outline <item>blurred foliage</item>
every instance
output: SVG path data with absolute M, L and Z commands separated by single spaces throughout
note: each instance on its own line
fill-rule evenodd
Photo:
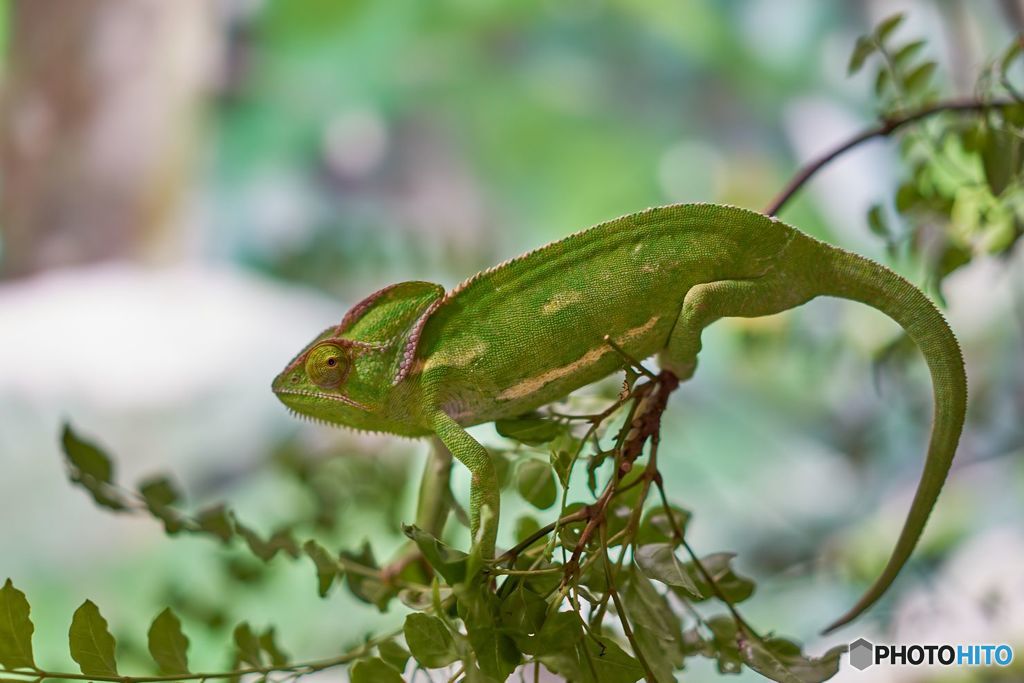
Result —
M 771 186 L 755 174 L 721 182 L 692 165 L 708 161 L 708 152 L 683 144 L 671 158 L 665 152 L 689 137 L 701 139 L 712 121 L 725 128 L 721 144 L 738 154 L 758 154 L 749 126 L 766 126 L 785 103 L 779 93 L 765 90 L 762 75 L 771 71 L 728 25 L 739 21 L 740 7 L 689 2 L 660 8 L 615 2 L 605 7 L 498 2 L 475 8 L 455 2 L 427 6 L 402 0 L 394 3 L 355 2 L 321 12 L 320 3 L 272 2 L 265 11 L 240 21 L 233 34 L 233 66 L 218 115 L 219 145 L 214 189 L 223 239 L 249 263 L 274 274 L 351 296 L 352 286 L 431 272 L 449 251 L 460 271 L 473 271 L 520 247 L 645 206 L 686 199 L 729 200 L 742 204 Z M 706 82 L 705 98 L 686 99 L 684 83 Z M 744 118 L 755 99 L 766 121 Z M 277 206 L 289 191 L 301 199 L 294 208 Z M 711 60 L 737 85 L 710 72 Z M 285 214 L 291 225 L 274 227 L 276 213 Z M 610 20 L 618 27 L 613 33 L 594 30 Z M 609 169 L 620 169 L 609 185 Z
M 1010 79 L 1010 71 L 1021 64 L 1021 37 L 1017 38 L 980 74 L 976 89 L 978 103 L 1017 101 L 1021 106 L 994 106 L 978 116 L 953 116 L 927 121 L 902 135 L 900 152 L 909 177 L 900 184 L 893 197 L 896 210 L 905 218 L 906 229 L 891 226 L 880 203 L 873 206 L 868 213 L 868 227 L 884 240 L 891 255 L 902 249 L 906 254 L 923 256 L 934 292 L 941 297 L 941 282 L 951 273 L 982 255 L 1008 255 L 1024 231 L 1024 195 L 1022 143 L 1024 103 Z M 893 36 L 905 17 L 898 13 L 880 23 L 874 31 L 858 40 L 849 63 L 849 73 L 858 73 L 872 57 L 877 63 L 873 84 L 884 121 L 935 104 L 941 90 L 935 84 L 936 62 L 926 58 L 926 40 L 898 41 Z
M 656 466 L 656 444 L 644 464 L 637 460 L 647 439 L 657 440 L 661 413 L 679 381 L 649 374 L 650 381 L 638 383 L 640 375 L 631 371 L 619 398 L 594 415 L 539 414 L 502 422 L 501 433 L 539 456 L 505 460 L 503 483 L 536 509 L 545 510 L 561 499 L 558 521 L 543 527 L 535 520 L 519 525 L 524 533 L 519 543 L 494 561 L 480 559 L 476 545 L 468 555 L 416 526 L 404 527 L 418 554 L 380 568 L 367 544 L 359 551 L 328 551 L 316 537 L 299 542 L 294 535 L 318 527 L 317 514 L 265 537 L 244 524 L 222 503 L 186 513 L 184 497 L 166 477 L 147 478 L 136 490 L 122 488 L 116 480 L 114 463 L 104 450 L 66 426 L 62 439 L 71 481 L 83 487 L 100 506 L 119 513 L 148 514 L 160 522 L 169 535 L 197 534 L 249 553 L 250 559 L 234 552 L 225 566 L 232 580 L 251 584 L 279 553 L 294 559 L 304 554 L 313 565 L 318 595 L 324 597 L 343 580 L 353 595 L 385 612 L 397 600 L 411 610 L 403 624 L 404 647 L 390 634 L 375 637 L 343 654 L 309 662 L 292 662 L 276 643 L 274 625 L 258 633 L 245 621 L 234 627 L 229 669 L 222 673 L 191 674 L 188 656 L 189 640 L 176 613 L 167 607 L 155 617 L 145 638 L 157 674 L 178 676 L 180 680 L 230 678 L 248 673 L 301 675 L 352 662 L 352 680 L 399 680 L 410 655 L 424 669 L 456 668 L 455 677 L 471 681 L 504 681 L 520 666 L 542 666 L 573 681 L 669 681 L 691 656 L 712 659 L 722 673 L 735 673 L 745 666 L 773 680 L 793 683 L 825 681 L 836 673 L 844 646 L 837 646 L 820 658 L 807 657 L 792 640 L 758 635 L 735 608 L 754 593 L 754 581 L 735 573 L 730 552 L 697 558 L 683 535 L 690 513 L 667 503 Z M 98 607 L 88 599 L 74 614 L 69 635 L 69 651 L 83 674 L 98 680 L 142 683 L 157 678 L 119 674 L 116 641 Z M 60 678 L 67 674 L 37 668 L 32 651 L 33 626 L 26 596 L 8 581 L 0 593 L 0 663 L 9 672 Z M 569 483 L 579 461 L 589 461 L 586 474 L 595 503 L 569 503 Z M 715 601 L 727 607 L 727 613 L 704 616 L 696 605 Z M 608 626 L 620 623 L 631 651 L 626 650 Z M 662 504 L 648 506 L 648 493 L 657 487 Z M 213 602 L 204 607 L 220 616 L 228 607 Z M 595 474 L 608 478 L 598 497 Z M 687 562 L 676 556 L 680 548 L 691 556 Z M 677 605 L 686 605 L 684 619 Z

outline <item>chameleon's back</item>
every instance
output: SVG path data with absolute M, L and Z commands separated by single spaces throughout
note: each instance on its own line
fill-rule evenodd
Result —
M 748 210 L 703 204 L 660 207 L 604 223 L 484 271 L 452 290 L 428 320 L 418 349 L 424 385 L 434 390 L 447 412 L 466 425 L 521 413 L 557 399 L 622 367 L 622 358 L 602 339 L 608 334 L 634 358 L 646 358 L 665 346 L 688 288 L 696 284 L 721 279 L 759 276 L 796 234 L 791 228 Z

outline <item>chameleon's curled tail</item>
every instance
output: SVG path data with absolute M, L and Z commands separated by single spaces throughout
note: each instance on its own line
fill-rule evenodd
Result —
M 852 621 L 875 602 L 890 586 L 911 554 L 920 537 L 949 471 L 960 436 L 965 417 L 967 388 L 963 360 L 958 343 L 946 321 L 930 300 L 916 287 L 889 269 L 863 257 L 836 249 L 823 265 L 820 284 L 822 294 L 860 301 L 880 310 L 900 324 L 922 352 L 930 372 L 934 397 L 934 418 L 923 472 L 907 518 L 892 554 L 881 575 L 853 607 L 823 632 L 828 633 Z

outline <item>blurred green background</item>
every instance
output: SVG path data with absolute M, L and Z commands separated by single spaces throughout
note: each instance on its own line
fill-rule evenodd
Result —
M 382 2 L 323 0 L 24 0 L 0 3 L 2 115 L 0 143 L 0 577 L 10 576 L 32 601 L 38 659 L 54 668 L 69 667 L 64 640 L 71 613 L 85 597 L 100 603 L 127 657 L 143 659 L 147 622 L 168 603 L 183 613 L 196 669 L 220 669 L 234 622 L 276 623 L 281 644 L 298 658 L 326 655 L 400 620 L 338 591 L 320 601 L 309 562 L 276 558 L 264 572 L 207 539 L 167 539 L 153 520 L 112 516 L 66 482 L 57 441 L 62 418 L 112 449 L 124 483 L 170 471 L 196 503 L 227 501 L 262 532 L 300 520 L 336 547 L 355 548 L 369 537 L 379 558 L 399 545 L 398 522 L 410 520 L 425 443 L 351 434 L 293 420 L 268 391 L 270 379 L 306 341 L 372 290 L 396 280 L 429 279 L 451 286 L 479 269 L 599 221 L 671 201 L 715 201 L 762 209 L 803 161 L 870 122 L 875 111 L 869 76 L 845 77 L 854 39 L 894 10 L 908 12 L 900 33 L 926 38 L 946 93 L 970 95 L 978 70 L 1021 28 L 1018 2 L 819 2 L 811 0 L 644 2 L 623 0 Z M 695 512 L 690 541 L 700 553 L 731 549 L 759 589 L 745 611 L 757 626 L 807 640 L 811 653 L 860 636 L 897 642 L 1008 642 L 1024 648 L 1024 377 L 1020 254 L 978 259 L 946 280 L 947 315 L 964 344 L 972 397 L 958 462 L 918 555 L 887 599 L 862 620 L 828 640 L 815 631 L 850 605 L 887 557 L 919 474 L 931 409 L 928 379 L 920 361 L 874 364 L 874 355 L 897 335 L 895 325 L 863 307 L 825 299 L 779 317 L 719 323 L 706 333 L 700 371 L 673 398 L 660 461 L 673 501 Z M 867 206 L 888 199 L 903 173 L 893 143 L 875 143 L 843 157 L 806 188 L 782 217 L 819 238 L 885 260 L 884 244 L 865 225 Z M 880 672 L 872 680 L 930 680 L 928 671 Z M 913 258 L 891 264 L 919 283 L 924 276 Z M 710 666 L 694 668 L 688 681 L 715 680 Z M 469 482 L 460 469 L 454 489 L 464 500 Z M 507 521 L 527 507 L 509 499 Z M 493 429 L 474 431 L 499 446 Z

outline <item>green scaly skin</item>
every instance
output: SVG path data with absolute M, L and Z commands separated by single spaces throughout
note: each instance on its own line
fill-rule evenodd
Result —
M 359 429 L 411 436 L 437 436 L 472 473 L 471 513 L 474 537 L 485 556 L 493 556 L 498 521 L 499 494 L 495 472 L 486 451 L 463 427 L 527 413 L 623 368 L 623 358 L 602 339 L 608 334 L 634 359 L 658 355 L 660 365 L 685 380 L 694 374 L 702 329 L 719 318 L 771 315 L 800 305 L 819 295 L 857 300 L 881 311 L 899 323 L 920 348 L 931 372 L 936 413 L 924 469 L 908 517 L 886 568 L 860 601 L 828 629 L 847 624 L 876 601 L 892 583 L 917 543 L 947 475 L 960 436 L 966 405 L 966 380 L 959 346 L 944 319 L 922 291 L 882 265 L 819 241 L 775 219 L 748 210 L 706 203 L 653 208 L 598 225 L 479 273 L 446 294 L 440 285 L 423 282 L 402 282 L 375 293 L 351 310 L 340 324 L 321 333 L 274 380 L 273 389 L 282 402 L 301 415 Z

